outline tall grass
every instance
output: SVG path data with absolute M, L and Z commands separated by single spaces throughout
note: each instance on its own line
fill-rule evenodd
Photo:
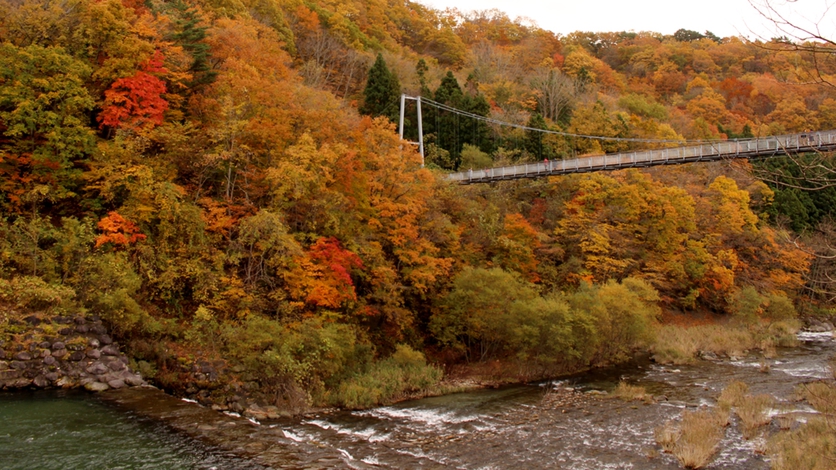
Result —
M 630 385 L 623 381 L 620 381 L 610 396 L 618 398 L 624 401 L 643 401 L 646 403 L 653 403 L 653 396 L 647 392 L 645 388 L 640 386 Z
M 664 451 L 673 454 L 685 468 L 692 469 L 702 468 L 710 462 L 724 434 L 724 417 L 716 410 L 705 409 L 696 411 L 684 411 L 679 425 L 670 420 L 663 426 L 656 430 L 655 437 L 658 444 L 662 447 Z
M 742 431 L 744 438 L 749 439 L 755 437 L 760 427 L 770 423 L 771 419 L 768 413 L 771 407 L 774 405 L 775 401 L 773 397 L 767 394 L 762 394 L 753 396 L 747 396 L 736 406 L 736 412 L 741 421 Z
M 768 355 L 774 355 L 776 346 L 793 346 L 795 339 L 795 333 L 798 329 L 797 321 L 782 321 L 769 324 L 753 326 L 738 325 L 701 325 L 688 327 L 675 325 L 663 325 L 658 330 L 655 342 L 651 349 L 655 360 L 662 363 L 685 364 L 695 361 L 700 351 L 711 352 L 720 356 L 731 356 L 742 355 L 746 350 L 761 349 Z

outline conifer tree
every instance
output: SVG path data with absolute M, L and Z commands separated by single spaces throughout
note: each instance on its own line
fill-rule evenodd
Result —
M 376 61 L 370 69 L 366 86 L 363 92 L 364 98 L 363 104 L 359 109 L 360 113 L 374 117 L 381 116 L 386 116 L 389 120 L 393 122 L 397 121 L 399 114 L 400 85 L 396 76 L 390 72 L 381 54 L 378 54 Z

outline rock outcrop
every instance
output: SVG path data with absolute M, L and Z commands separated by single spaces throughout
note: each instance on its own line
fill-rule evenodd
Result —
M 0 339 L 0 389 L 41 388 L 83 388 L 93 391 L 100 391 L 146 384 L 140 375 L 130 370 L 128 358 L 120 352 L 119 345 L 114 342 L 98 317 L 71 316 L 47 316 L 31 315 L 21 320 L 11 319 L 6 327 L 5 339 Z

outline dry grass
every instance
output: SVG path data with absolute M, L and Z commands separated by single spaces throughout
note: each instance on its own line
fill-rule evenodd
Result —
M 799 469 L 828 470 L 836 468 L 836 383 L 822 381 L 801 385 L 796 392 L 798 397 L 805 400 L 822 415 L 810 419 L 793 430 L 780 432 L 769 441 L 769 452 L 771 456 L 772 468 L 776 470 L 794 470 Z M 836 358 L 830 364 L 832 371 L 836 377 Z M 786 424 L 787 428 L 792 427 L 795 423 L 794 419 Z M 779 420 L 783 430 L 786 425 Z
M 796 470 L 800 469 L 823 470 L 830 470 L 836 467 L 836 428 L 831 420 L 824 418 L 814 418 L 794 431 L 782 432 L 773 437 L 769 442 L 769 451 L 773 470 Z
M 718 407 L 727 412 L 742 402 L 749 390 L 748 385 L 740 381 L 733 381 L 723 389 L 718 399 Z
M 656 430 L 655 436 L 657 442 L 665 452 L 672 453 L 685 468 L 694 469 L 703 467 L 708 464 L 715 453 L 724 433 L 723 416 L 715 410 L 700 410 L 691 412 L 687 411 L 683 412 L 682 419 L 678 426 L 670 421 Z
M 751 439 L 756 436 L 760 427 L 770 423 L 771 419 L 768 415 L 769 409 L 774 405 L 775 401 L 771 395 L 765 394 L 750 396 L 745 397 L 736 407 L 736 412 L 741 421 L 743 437 L 747 439 Z
M 776 347 L 792 345 L 795 340 L 795 333 L 800 325 L 794 321 L 783 321 L 760 327 L 756 327 L 713 324 L 692 326 L 664 325 L 657 330 L 656 341 L 652 348 L 655 360 L 662 363 L 685 364 L 695 361 L 700 351 L 712 352 L 721 356 L 738 356 L 751 349 L 762 349 L 766 357 L 773 357 L 777 354 Z
M 644 387 L 631 385 L 621 380 L 611 394 L 612 397 L 627 401 L 641 400 L 648 404 L 653 402 L 653 397 L 648 393 Z

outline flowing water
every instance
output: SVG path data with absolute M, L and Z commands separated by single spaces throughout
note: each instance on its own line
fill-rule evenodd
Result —
M 761 358 L 752 357 L 682 366 L 665 366 L 644 362 L 617 369 L 601 370 L 549 383 L 449 395 L 356 412 L 325 412 L 300 418 L 257 423 L 234 415 L 226 415 L 149 390 L 132 390 L 92 397 L 88 395 L 24 394 L 0 396 L 0 452 L 3 468 L 480 468 L 561 468 L 584 469 L 617 468 L 651 469 L 680 468 L 672 456 L 660 453 L 654 441 L 654 429 L 688 409 L 713 405 L 721 390 L 734 379 L 746 382 L 752 394 L 769 393 L 779 401 L 772 413 L 794 411 L 798 421 L 815 411 L 790 399 L 797 384 L 831 377 L 827 362 L 836 352 L 832 334 L 802 334 L 800 347 L 780 351 L 779 357 L 769 360 L 769 373 L 761 372 Z M 737 425 L 728 427 L 716 458 L 708 468 L 768 469 L 768 458 L 762 454 L 763 439 L 744 440 Z M 644 387 L 657 398 L 653 404 L 604 398 L 599 392 L 612 390 L 620 379 Z M 33 453 L 42 457 L 43 466 L 27 460 Z M 8 454 L 18 463 L 6 465 Z

